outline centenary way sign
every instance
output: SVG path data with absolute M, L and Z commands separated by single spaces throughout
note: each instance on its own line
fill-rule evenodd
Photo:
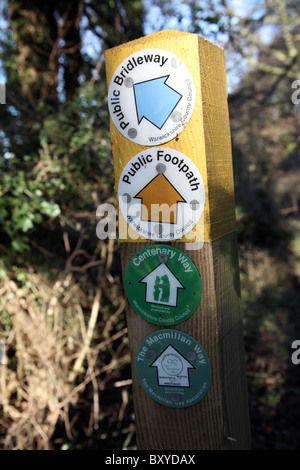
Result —
M 127 297 L 132 307 L 141 317 L 150 322 L 162 326 L 168 326 L 180 323 L 187 319 L 192 315 L 199 304 L 201 296 L 201 281 L 200 276 L 194 264 L 188 256 L 176 248 L 171 246 L 159 244 L 144 248 L 137 253 L 128 264 L 125 275 L 124 284 Z
M 248 449 L 250 440 L 240 302 L 233 178 L 224 53 L 222 49 L 197 35 L 166 30 L 105 51 L 108 89 L 108 103 L 117 197 L 120 209 L 119 228 L 124 285 L 127 302 L 127 322 L 132 361 L 133 392 L 138 449 L 158 450 L 227 449 Z

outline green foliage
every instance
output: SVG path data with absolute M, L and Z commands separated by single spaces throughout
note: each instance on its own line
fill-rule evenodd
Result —
M 9 356 L 4 379 L 1 383 L 0 399 L 5 423 L 0 430 L 0 448 L 48 449 L 57 423 L 59 448 L 66 448 L 61 438 L 72 441 L 69 448 L 81 447 L 88 429 L 102 425 L 107 436 L 118 421 L 124 425 L 122 406 L 123 395 L 117 389 L 117 401 L 112 404 L 109 386 L 128 373 L 130 360 L 125 335 L 125 305 L 120 284 L 120 267 L 114 241 L 100 241 L 96 234 L 96 207 L 103 202 L 115 202 L 113 169 L 106 98 L 107 93 L 102 56 L 104 48 L 142 35 L 142 2 L 122 0 L 106 2 L 80 1 L 67 2 L 53 1 L 43 4 L 37 0 L 26 2 L 15 0 L 6 3 L 7 35 L 0 33 L 1 65 L 5 71 L 7 90 L 7 104 L 0 107 L 0 333 Z M 79 383 L 82 395 L 95 389 L 95 410 L 86 421 L 93 406 L 88 399 L 79 419 L 72 423 L 67 437 L 60 420 L 62 409 L 68 423 L 80 394 L 73 394 Z M 93 42 L 99 40 L 98 56 L 93 55 L 83 36 L 91 32 Z M 19 412 L 22 422 L 15 434 L 12 425 Z M 1 387 L 5 383 L 18 383 L 11 392 Z M 97 390 L 98 375 L 106 390 Z M 119 448 L 126 437 L 121 430 Z M 132 419 L 129 414 L 127 421 L 133 432 Z M 108 364 L 113 361 L 115 366 L 113 371 Z M 25 391 L 28 399 L 18 391 Z M 31 423 L 39 423 L 34 430 Z M 42 408 L 34 405 L 41 402 Z
M 5 235 L 6 242 L 5 251 L 8 250 L 12 256 L 14 251 L 22 254 L 29 249 L 28 242 L 28 238 L 25 234 L 43 222 L 44 216 L 49 217 L 56 217 L 60 212 L 59 205 L 50 199 L 45 199 L 50 196 L 44 190 L 43 184 L 32 179 L 26 175 L 24 170 L 16 169 L 16 171 L 4 173 L 0 186 L 1 195 L 0 204 L 0 217 L 2 236 Z M 3 173 L 6 167 L 10 164 L 1 156 L 0 163 Z
M 92 199 L 92 192 L 96 191 L 101 202 L 113 196 L 113 171 L 112 162 L 108 165 L 110 157 L 110 149 L 107 112 L 103 97 L 105 90 L 103 86 L 99 88 L 86 85 L 73 99 L 62 106 L 60 112 L 53 114 L 50 110 L 42 123 L 36 122 L 35 129 L 39 134 L 40 146 L 39 152 L 23 156 L 22 160 L 16 156 L 8 159 L 1 155 L 0 164 L 2 176 L 0 183 L 0 215 L 1 229 L 5 242 L 2 249 L 5 254 L 4 261 L 9 266 L 14 255 L 27 254 L 30 249 L 30 241 L 36 237 L 40 226 L 47 227 L 47 219 L 56 219 L 62 214 L 68 218 L 75 210 L 95 210 Z M 48 236 L 52 237 L 50 229 Z

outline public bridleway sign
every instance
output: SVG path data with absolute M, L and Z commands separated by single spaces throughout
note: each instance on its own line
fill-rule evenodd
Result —
M 146 49 L 134 53 L 125 59 L 116 70 L 110 82 L 108 94 L 108 103 L 111 117 L 118 130 L 127 138 L 138 144 L 148 146 L 156 146 L 167 142 L 175 138 L 184 128 L 193 113 L 195 102 L 195 86 L 191 73 L 183 62 L 175 55 L 169 51 L 158 49 Z

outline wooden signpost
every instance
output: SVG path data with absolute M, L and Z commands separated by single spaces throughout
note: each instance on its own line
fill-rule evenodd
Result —
M 133 393 L 135 411 L 138 449 L 159 450 L 250 449 L 250 439 L 240 296 L 235 217 L 234 192 L 224 53 L 222 49 L 197 35 L 165 30 L 106 51 L 106 63 L 111 131 L 116 187 L 120 210 L 119 223 L 124 284 L 127 300 L 127 322 L 132 361 Z

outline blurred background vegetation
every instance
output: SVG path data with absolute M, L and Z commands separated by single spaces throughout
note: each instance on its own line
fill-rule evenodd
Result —
M 96 235 L 96 208 L 105 201 L 116 205 L 106 94 L 104 50 L 161 29 L 172 28 L 199 34 L 224 47 L 227 59 L 230 114 L 235 178 L 240 263 L 250 414 L 254 449 L 298 449 L 300 442 L 300 412 L 299 401 L 300 367 L 291 362 L 291 343 L 300 337 L 299 307 L 300 303 L 300 223 L 299 219 L 300 179 L 300 104 L 292 102 L 293 82 L 300 79 L 300 2 L 295 0 L 252 1 L 248 2 L 212 0 L 106 0 L 101 2 L 93 0 L 2 0 L 0 23 L 1 82 L 6 82 L 6 105 L 0 105 L 0 341 L 0 449 L 135 449 L 134 409 L 132 404 L 130 364 L 118 240 L 99 240 Z

